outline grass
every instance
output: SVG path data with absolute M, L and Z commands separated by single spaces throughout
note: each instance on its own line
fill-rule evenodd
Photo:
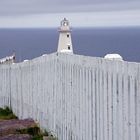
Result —
M 15 130 L 20 134 L 28 134 L 34 136 L 38 135 L 36 136 L 41 135 L 40 128 L 37 126 L 34 127 L 30 127 L 25 129 L 21 129 Z
M 32 140 L 43 140 L 43 136 L 42 135 L 40 136 L 33 136 Z
M 16 117 L 15 114 L 13 114 L 12 110 L 8 107 L 3 108 L 5 109 L 1 108 L 0 109 L 0 119 L 3 120 L 13 119 L 17 119 L 17 115 Z
M 24 129 L 18 129 L 17 132 L 19 134 L 28 134 L 32 136 L 32 140 L 43 140 L 43 136 L 41 132 L 39 127 L 37 126 L 33 127 L 31 127 Z
M 20 134 L 28 134 L 32 136 L 32 140 L 43 140 L 43 136 L 42 132 L 41 132 L 39 127 L 37 126 L 33 127 L 31 127 L 24 129 L 20 129 L 16 131 Z

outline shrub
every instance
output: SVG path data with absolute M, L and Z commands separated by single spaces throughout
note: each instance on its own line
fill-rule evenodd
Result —
M 17 119 L 17 116 L 14 114 L 13 114 L 12 110 L 8 107 L 3 108 L 5 109 L 1 108 L 0 109 L 0 119 Z

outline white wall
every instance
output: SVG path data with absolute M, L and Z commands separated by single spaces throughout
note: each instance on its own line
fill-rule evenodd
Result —
M 13 110 L 19 118 L 25 118 L 29 117 L 39 121 L 41 126 L 56 133 L 60 140 L 140 140 L 140 64 L 134 63 L 107 60 L 100 58 L 96 58 L 83 56 L 62 54 L 55 53 L 50 55 L 42 56 L 31 61 L 10 65 L 0 65 L 0 107 L 7 106 L 11 106 Z

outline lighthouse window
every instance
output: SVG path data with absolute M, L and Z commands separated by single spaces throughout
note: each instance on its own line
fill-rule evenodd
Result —
M 70 50 L 70 46 L 68 44 L 68 50 Z
M 67 37 L 69 37 L 69 34 L 67 34 Z
M 68 24 L 65 20 L 63 23 L 63 26 L 68 26 Z

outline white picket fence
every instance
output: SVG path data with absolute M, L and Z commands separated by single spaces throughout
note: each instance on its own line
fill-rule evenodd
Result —
M 9 65 L 0 65 L 0 107 L 9 106 L 19 118 L 32 118 L 38 121 L 41 127 L 46 129 L 55 133 L 60 140 L 140 140 L 140 64 L 137 63 L 106 60 L 102 58 L 86 57 L 88 56 L 71 55 L 59 53 L 54 53 L 34 59 L 30 61 Z

